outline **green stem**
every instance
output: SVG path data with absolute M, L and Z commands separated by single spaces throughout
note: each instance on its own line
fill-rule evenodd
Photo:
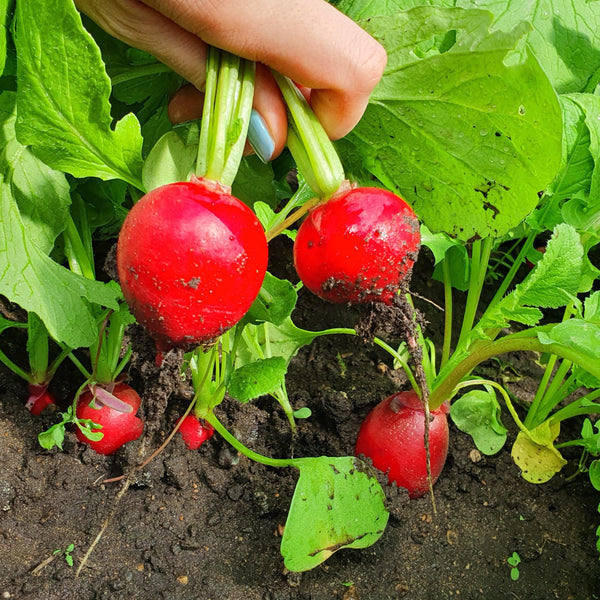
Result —
M 529 409 L 525 421 L 526 425 L 531 429 L 534 422 L 541 423 L 546 417 L 549 411 L 549 409 L 540 421 L 537 417 L 538 412 L 542 403 L 549 404 L 543 400 L 548 397 L 548 387 L 558 359 L 557 355 L 551 355 L 548 360 L 544 373 Z M 566 321 L 573 313 L 573 303 L 569 303 L 565 308 L 563 313 L 562 322 Z M 554 404 L 550 409 L 553 409 Z
M 0 350 L 0 362 L 1 362 L 16 375 L 23 379 L 27 382 L 31 382 L 31 378 L 30 374 L 20 367 L 7 357 L 5 353 Z
M 454 395 L 456 387 L 463 378 L 479 364 L 495 356 L 514 351 L 535 351 L 541 353 L 552 353 L 578 364 L 586 366 L 586 370 L 596 377 L 600 378 L 600 364 L 592 363 L 586 355 L 574 349 L 558 344 L 542 344 L 537 337 L 537 333 L 541 328 L 533 328 L 519 334 L 511 334 L 494 341 L 483 341 L 474 344 L 469 350 L 469 354 L 455 365 L 449 372 L 435 382 L 430 399 L 430 410 L 435 410 Z
M 273 75 L 281 91 L 287 106 L 289 115 L 288 146 L 297 164 L 298 168 L 317 196 L 321 198 L 328 198 L 336 192 L 345 177 L 343 167 L 333 144 L 301 92 L 290 79 L 278 73 L 273 71 Z
M 70 214 L 67 219 L 67 225 L 63 235 L 65 238 L 65 254 L 69 263 L 70 270 L 90 280 L 95 280 L 95 272 L 93 263 L 90 258 L 74 221 Z
M 453 315 L 452 311 L 453 305 L 452 289 L 450 271 L 448 260 L 449 259 L 445 258 L 442 262 L 444 289 L 444 331 L 442 353 L 440 363 L 440 369 L 445 365 L 449 358 L 451 349 L 452 329 Z
M 596 414 L 600 412 L 600 405 L 594 403 L 592 402 L 600 397 L 600 388 L 599 388 L 586 394 L 562 408 L 552 415 L 549 419 L 550 424 L 555 424 L 572 417 L 580 415 L 592 414 Z
M 526 420 L 526 424 L 528 428 L 532 429 L 541 424 L 560 401 L 564 399 L 559 393 L 565 377 L 572 366 L 572 362 L 567 360 L 562 360 L 551 382 L 539 403 L 535 405 L 533 415 L 529 419 L 529 411 Z
M 461 348 L 466 342 L 468 336 L 472 329 L 480 299 L 487 270 L 493 242 L 492 238 L 489 237 L 482 240 L 476 240 L 472 245 L 471 268 L 469 286 L 461 330 L 459 336 L 457 348 Z
M 172 70 L 164 64 L 159 62 L 150 64 L 133 67 L 123 72 L 111 77 L 111 84 L 114 86 L 140 78 L 158 74 L 168 73 L 172 73 Z
M 243 153 L 251 113 L 254 88 L 255 64 L 215 47 L 210 47 L 207 62 L 207 74 L 204 103 L 198 148 L 198 154 L 195 173 L 197 177 L 203 177 L 220 183 L 227 186 L 231 186 L 239 168 Z
M 250 459 L 261 464 L 274 467 L 287 467 L 294 466 L 297 461 L 296 459 L 276 459 L 264 456 L 248 448 L 233 436 L 217 418 L 213 411 L 209 411 L 203 418 L 232 446 L 239 452 Z

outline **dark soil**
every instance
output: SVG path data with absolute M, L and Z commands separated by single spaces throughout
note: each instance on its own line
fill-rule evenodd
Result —
M 0 375 L 0 598 L 103 600 L 133 599 L 248 600 L 416 600 L 458 598 L 495 600 L 556 599 L 589 600 L 600 597 L 600 572 L 595 531 L 600 521 L 597 509 L 600 497 L 584 476 L 567 479 L 576 467 L 578 454 L 567 455 L 571 462 L 551 482 L 539 486 L 524 482 L 510 456 L 513 430 L 506 448 L 493 458 L 479 455 L 471 439 L 451 426 L 450 451 L 446 467 L 434 489 L 438 514 L 433 515 L 430 497 L 410 501 L 404 490 L 386 489 L 391 516 L 386 532 L 375 545 L 364 550 L 341 550 L 318 568 L 301 574 L 286 572 L 279 551 L 280 536 L 298 474 L 294 469 L 270 469 L 239 456 L 216 435 L 197 452 L 187 451 L 179 435 L 133 479 L 118 501 L 124 481 L 104 482 L 128 471 L 160 445 L 189 401 L 176 384 L 176 360 L 164 371 L 157 371 L 139 348 L 132 369 L 133 383 L 141 389 L 152 424 L 146 436 L 111 457 L 103 457 L 78 444 L 70 432 L 61 451 L 45 451 L 37 444 L 37 434 L 57 420 L 53 414 L 34 418 L 23 408 L 25 388 L 2 370 Z M 310 406 L 313 416 L 299 423 L 299 431 L 292 449 L 289 427 L 281 410 L 268 398 L 245 406 L 226 399 L 218 414 L 245 444 L 269 456 L 349 456 L 362 418 L 374 404 L 406 384 L 382 351 L 348 335 L 319 338 L 292 361 L 287 385 L 294 408 Z M 295 323 L 310 329 L 357 324 L 361 312 L 323 303 L 301 292 Z M 539 371 L 530 357 L 508 356 L 502 366 L 490 362 L 487 374 L 504 381 L 523 401 L 530 397 Z M 439 292 L 424 258 L 412 282 L 420 295 L 438 302 Z M 443 314 L 431 304 L 418 301 L 431 322 L 430 333 L 435 337 Z M 67 371 L 59 373 L 60 393 L 65 397 L 80 383 Z M 107 527 L 78 578 L 76 568 L 108 517 Z M 283 242 L 277 274 L 289 276 L 288 249 Z M 520 557 L 519 578 L 513 582 L 507 560 L 516 551 Z M 74 543 L 72 567 L 60 552 Z

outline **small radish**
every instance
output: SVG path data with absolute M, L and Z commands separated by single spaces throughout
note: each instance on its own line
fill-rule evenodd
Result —
M 179 431 L 187 448 L 191 450 L 197 450 L 203 443 L 211 438 L 214 433 L 214 429 L 209 423 L 199 419 L 193 414 L 188 414 L 183 420 L 179 427 Z
M 126 301 L 137 320 L 149 330 L 161 351 L 177 346 L 188 347 L 211 343 L 243 317 L 259 293 L 267 269 L 268 249 L 263 228 L 251 209 L 229 194 L 226 187 L 214 182 L 194 177 L 192 181 L 165 185 L 151 191 L 136 203 L 127 216 L 120 233 L 117 248 L 117 264 L 120 281 Z
M 90 445 L 97 453 L 107 455 L 112 454 L 126 443 L 138 439 L 143 431 L 143 422 L 136 414 L 142 402 L 137 392 L 126 383 L 116 383 L 110 392 L 97 385 L 81 394 L 77 402 L 76 415 L 79 420 L 89 420 L 101 426 L 101 428 L 93 428 L 92 433 L 101 432 L 103 437 L 96 441 L 88 439 L 80 429 L 76 428 L 76 435 L 79 441 Z
M 306 287 L 322 299 L 339 303 L 358 303 L 381 302 L 389 304 L 401 286 L 409 277 L 420 247 L 419 222 L 409 205 L 403 200 L 387 190 L 376 188 L 355 188 L 335 196 L 312 210 L 299 228 L 294 245 L 294 260 L 297 273 Z
M 392 395 L 380 403 L 367 415 L 360 428 L 355 447 L 355 454 L 365 456 L 371 459 L 374 467 L 387 474 L 388 480 L 408 490 L 410 498 L 416 498 L 425 494 L 429 489 L 426 451 L 424 441 L 425 434 L 424 413 L 422 402 L 413 390 Z M 446 460 L 448 450 L 449 434 L 447 419 L 448 408 L 445 404 L 438 409 L 431 412 L 432 419 L 429 426 L 429 440 L 432 484 L 438 479 Z
M 51 407 L 47 410 L 56 410 L 56 401 L 52 393 L 48 391 L 48 387 L 47 384 L 38 384 L 30 383 L 28 386 L 29 397 L 25 405 L 33 416 L 39 416 L 47 407 Z

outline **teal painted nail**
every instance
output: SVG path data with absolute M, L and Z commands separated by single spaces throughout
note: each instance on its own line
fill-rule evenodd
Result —
M 272 156 L 275 148 L 275 143 L 268 130 L 265 122 L 261 115 L 256 110 L 252 109 L 250 119 L 247 136 L 248 141 L 256 154 L 264 164 L 268 162 Z

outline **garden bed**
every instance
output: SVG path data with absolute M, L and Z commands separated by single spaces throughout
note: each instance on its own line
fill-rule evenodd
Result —
M 111 457 L 103 457 L 77 443 L 73 433 L 67 435 L 63 452 L 42 450 L 36 435 L 56 420 L 51 414 L 35 419 L 23 406 L 24 386 L 4 371 L 0 373 L 0 435 L 4 445 L 0 457 L 0 565 L 0 598 L 115 600 L 121 598 L 219 600 L 355 599 L 368 600 L 446 598 L 543 599 L 594 599 L 600 589 L 600 569 L 595 545 L 599 497 L 585 475 L 569 479 L 577 464 L 578 451 L 568 454 L 569 464 L 547 484 L 535 485 L 523 481 L 506 447 L 496 456 L 482 456 L 469 437 L 451 425 L 450 450 L 446 466 L 435 488 L 436 515 L 429 495 L 412 501 L 402 489 L 385 488 L 391 518 L 382 538 L 369 549 L 339 551 L 319 567 L 304 573 L 286 572 L 278 547 L 297 476 L 295 469 L 265 467 L 238 456 L 217 434 L 197 452 L 188 451 L 178 435 L 149 465 L 136 472 L 126 492 L 117 500 L 124 481 L 103 482 L 128 472 L 162 442 L 188 401 L 179 390 L 172 390 L 167 410 L 154 416 L 157 430 Z M 404 385 L 401 374 L 392 370 L 386 354 L 349 336 L 325 336 L 300 351 L 291 364 L 287 384 L 294 407 L 310 406 L 313 416 L 301 421 L 292 449 L 288 424 L 277 404 L 265 398 L 245 406 L 227 399 L 217 413 L 245 444 L 268 456 L 340 456 L 352 454 L 356 432 L 365 413 L 386 395 Z M 357 312 L 324 303 L 302 291 L 294 318 L 299 327 L 352 326 L 358 317 Z M 508 354 L 501 370 L 497 361 L 484 365 L 518 397 L 527 401 L 541 372 L 529 357 Z M 138 349 L 130 372 L 142 388 L 166 391 L 171 383 L 147 368 Z M 414 286 L 421 297 L 434 300 L 440 292 L 424 255 L 415 270 Z M 106 530 L 77 578 L 77 567 L 107 518 Z M 75 386 L 66 367 L 56 377 L 65 399 Z M 279 270 L 289 271 L 289 247 L 278 241 Z M 428 304 L 429 335 L 440 326 L 431 316 L 442 314 Z M 519 554 L 518 578 L 512 579 L 508 557 Z M 581 423 L 573 421 L 574 436 Z

